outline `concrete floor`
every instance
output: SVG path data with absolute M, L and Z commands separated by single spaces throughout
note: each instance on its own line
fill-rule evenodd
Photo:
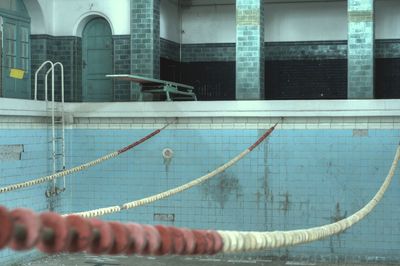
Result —
M 370 263 L 313 263 L 290 261 L 255 260 L 220 259 L 219 258 L 195 257 L 178 257 L 174 256 L 160 257 L 145 257 L 133 256 L 129 257 L 125 256 L 93 256 L 85 254 L 78 254 L 74 255 L 60 255 L 48 257 L 35 261 L 22 264 L 22 266 L 73 266 L 77 265 L 88 266 L 127 266 L 131 265 L 144 266 L 231 266 L 247 266 L 251 265 L 258 266 L 331 266 L 335 265 L 358 266 L 387 266 L 400 265 L 400 264 Z

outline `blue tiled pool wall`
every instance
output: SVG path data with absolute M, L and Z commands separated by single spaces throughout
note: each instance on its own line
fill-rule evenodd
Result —
M 51 152 L 49 142 L 51 132 L 45 127 L 35 129 L 23 128 L 19 127 L 15 128 L 0 129 L 0 147 L 4 147 L 4 145 L 22 145 L 23 149 L 20 155 L 20 160 L 17 157 L 7 158 L 7 153 L 2 155 L 0 161 L 0 186 L 2 187 L 11 184 L 22 182 L 50 174 L 52 173 Z M 4 194 L 0 194 L 0 204 L 10 209 L 19 208 L 29 208 L 39 212 L 47 211 L 51 204 L 55 211 L 65 212 L 65 208 L 70 208 L 69 198 L 65 195 L 61 195 L 51 203 L 45 196 L 45 192 L 49 184 L 43 184 L 9 192 Z M 24 259 L 28 260 L 34 257 L 40 256 L 36 251 L 26 252 L 14 252 L 8 248 L 0 252 L 0 264 L 19 262 Z
M 319 130 L 281 129 L 275 131 L 265 142 L 230 169 L 202 185 L 167 199 L 149 205 L 107 216 L 102 218 L 153 224 L 163 224 L 199 228 L 230 230 L 286 230 L 312 227 L 332 222 L 349 215 L 361 208 L 374 194 L 387 174 L 400 138 L 399 130 Z M 164 131 L 136 148 L 105 163 L 67 178 L 67 190 L 56 203 L 56 211 L 63 213 L 79 211 L 120 204 L 154 194 L 182 184 L 207 173 L 226 162 L 248 147 L 262 134 L 264 130 L 186 129 L 175 129 Z M 285 256 L 309 259 L 327 259 L 360 258 L 364 260 L 400 260 L 398 253 L 400 229 L 398 225 L 399 215 L 397 204 L 399 197 L 398 170 L 393 182 L 382 202 L 372 214 L 343 234 L 322 241 L 291 248 L 253 254 L 258 257 L 273 256 Z M 0 161 L 1 186 L 27 180 L 50 173 L 52 168 L 49 158 L 49 130 L 44 129 L 0 129 L 0 144 L 24 144 L 24 150 L 19 161 Z M 67 129 L 67 167 L 75 166 L 102 156 L 134 141 L 149 133 L 153 129 Z M 44 193 L 47 185 L 42 185 L 0 195 L 2 204 L 10 208 L 27 207 L 44 212 L 48 207 Z M 39 255 L 35 252 L 19 253 L 7 250 L 0 252 L 0 263 L 11 262 Z M 164 159 L 161 151 L 166 148 L 171 148 L 174 153 L 171 160 Z
M 154 224 L 158 223 L 195 228 L 231 230 L 285 230 L 305 228 L 331 223 L 350 215 L 365 205 L 373 196 L 386 176 L 391 165 L 400 134 L 398 130 L 288 130 L 277 130 L 255 150 L 231 168 L 202 185 L 167 199 L 146 206 L 103 217 L 109 219 Z M 102 207 L 117 205 L 158 193 L 190 181 L 211 171 L 229 160 L 252 144 L 264 132 L 259 130 L 178 130 L 165 131 L 129 152 L 89 170 L 76 175 L 71 179 L 72 205 L 74 211 L 81 211 Z M 368 260 L 400 260 L 398 252 L 400 229 L 397 225 L 400 215 L 396 210 L 400 194 L 398 170 L 393 182 L 382 202 L 373 213 L 357 225 L 338 236 L 298 247 L 260 253 L 255 256 L 287 256 L 291 257 L 339 259 L 348 258 Z M 121 130 L 75 129 L 73 133 L 72 156 L 71 162 L 75 165 L 94 159 L 142 137 L 152 131 L 141 129 Z M 170 148 L 174 151 L 172 160 L 165 160 L 161 154 L 164 148 Z

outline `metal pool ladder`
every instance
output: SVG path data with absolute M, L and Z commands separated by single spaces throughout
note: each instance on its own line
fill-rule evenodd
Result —
M 50 65 L 45 75 L 45 98 L 47 109 L 47 111 L 51 113 L 51 128 L 52 136 L 50 141 L 52 144 L 52 156 L 51 156 L 53 167 L 52 165 L 53 174 L 60 172 L 66 169 L 65 148 L 65 124 L 64 101 L 64 68 L 62 63 L 58 62 L 54 63 L 51 61 L 46 61 L 36 70 L 35 75 L 34 100 L 37 100 L 38 74 L 46 65 Z M 61 76 L 61 102 L 62 103 L 56 105 L 55 100 L 55 67 L 60 66 Z M 57 187 L 57 179 L 54 179 L 52 188 L 47 190 L 45 194 L 48 198 L 55 196 L 66 190 L 65 175 L 63 178 L 63 188 Z M 48 75 L 51 74 L 51 101 L 49 105 L 48 98 Z M 61 133 L 57 134 L 57 130 L 55 130 L 61 126 Z

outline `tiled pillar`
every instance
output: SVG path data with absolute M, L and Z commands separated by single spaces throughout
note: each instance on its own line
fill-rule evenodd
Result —
M 264 98 L 264 63 L 264 8 L 262 0 L 237 0 L 236 3 L 236 100 L 255 100 Z
M 348 99 L 369 99 L 374 98 L 374 0 L 348 0 Z
M 160 72 L 160 0 L 131 0 L 131 73 L 135 75 L 154 78 L 159 78 Z M 138 100 L 138 86 L 132 85 L 131 100 Z
M 130 46 L 131 44 L 130 35 L 113 35 L 114 63 L 114 73 L 131 73 L 131 59 L 130 55 L 131 51 Z M 125 81 L 114 79 L 114 101 L 129 101 L 130 99 L 131 84 L 129 81 Z

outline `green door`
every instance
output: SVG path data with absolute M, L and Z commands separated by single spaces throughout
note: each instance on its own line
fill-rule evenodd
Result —
M 96 18 L 88 22 L 84 30 L 82 39 L 83 43 L 83 90 L 83 95 L 82 100 L 85 102 L 106 102 L 113 101 L 113 95 L 112 80 L 104 76 L 113 73 L 113 60 L 112 35 L 110 27 L 107 21 L 102 18 Z
M 3 18 L 3 45 L 2 68 L 3 86 L 2 97 L 12 98 L 31 99 L 30 78 L 30 68 L 29 59 L 30 55 L 29 42 L 29 24 L 19 21 L 13 19 Z M 14 68 L 24 72 L 23 76 L 16 78 L 11 73 Z

